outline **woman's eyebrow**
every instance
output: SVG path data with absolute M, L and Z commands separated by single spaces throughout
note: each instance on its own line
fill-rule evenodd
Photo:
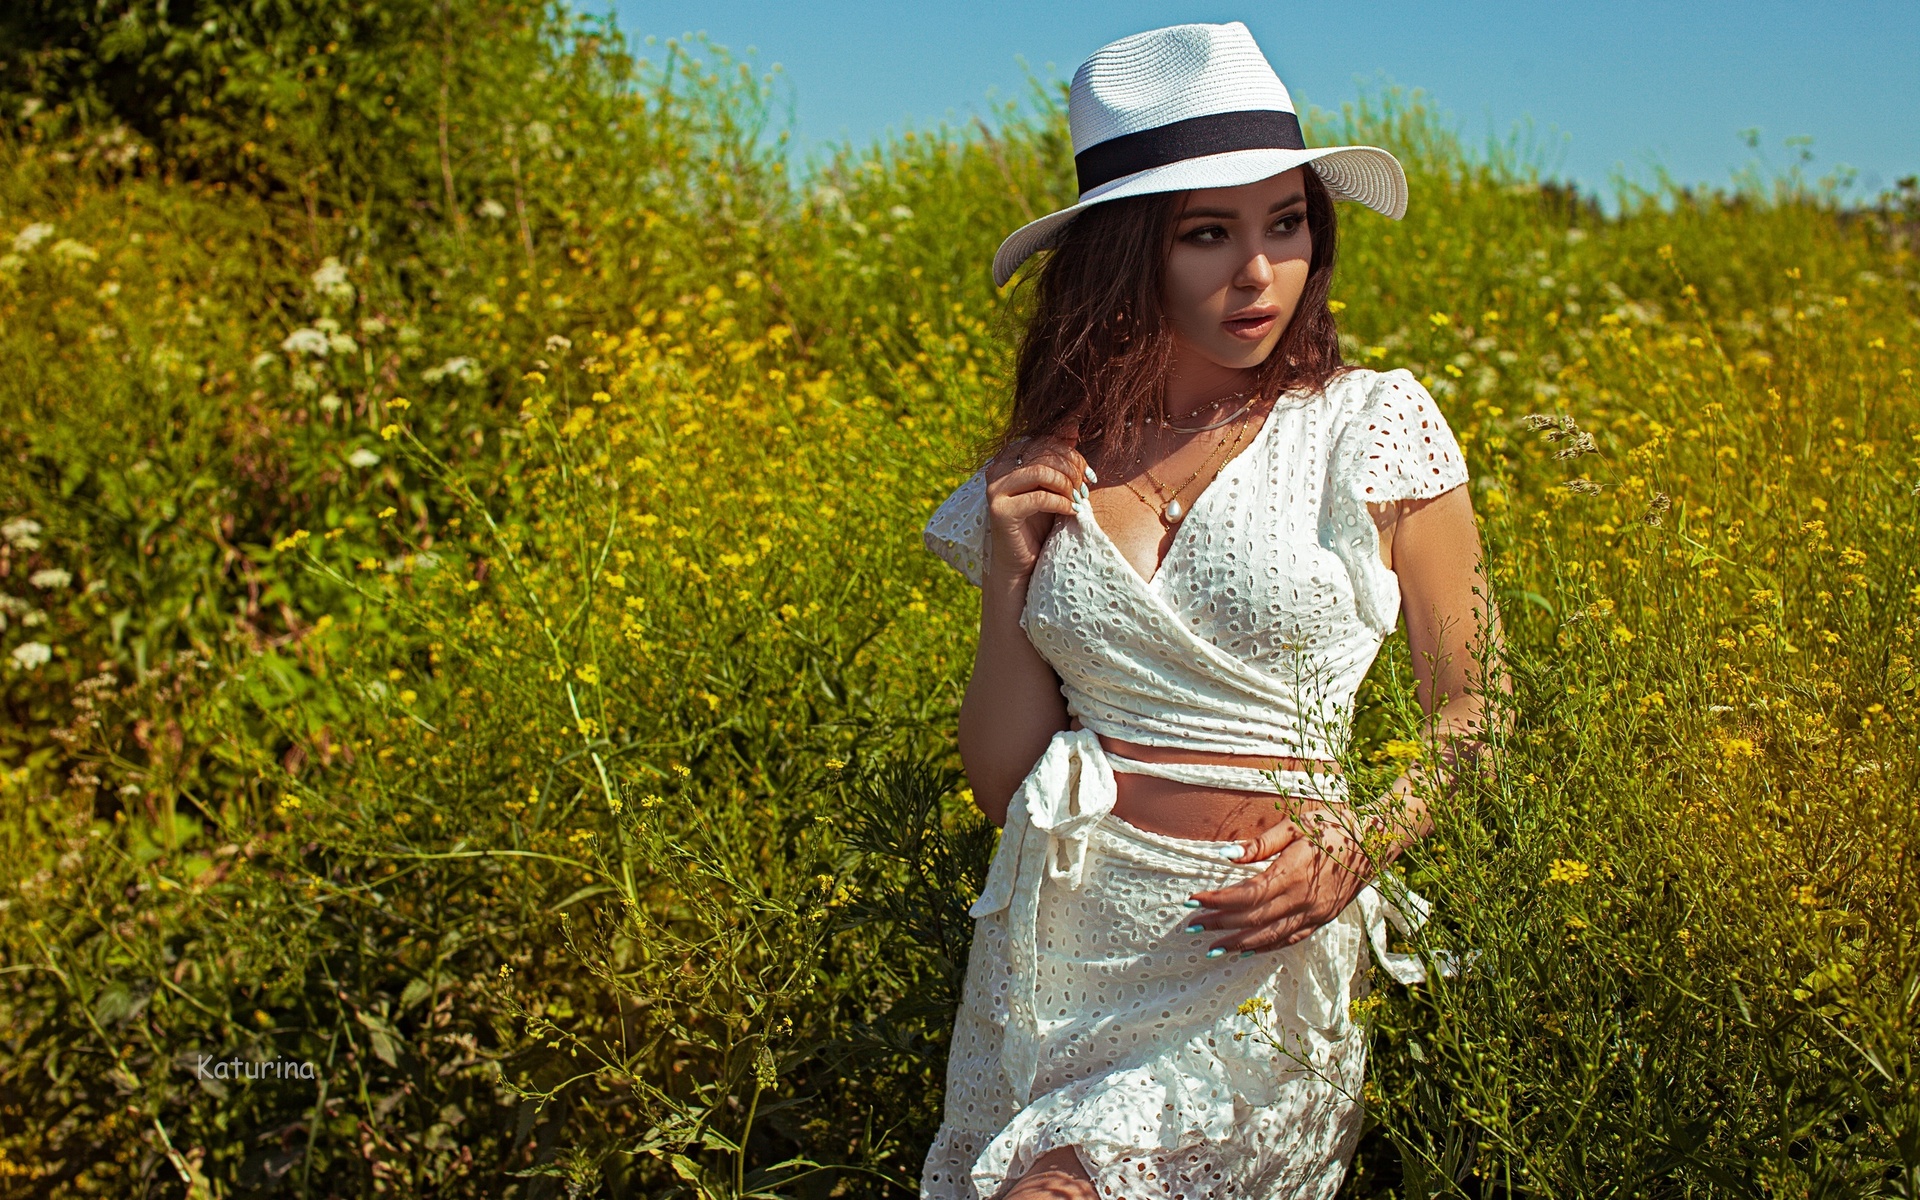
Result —
M 1183 211 L 1180 215 L 1181 220 L 1196 218 L 1207 218 L 1233 220 L 1239 218 L 1239 211 L 1231 209 L 1205 208 L 1196 208 Z M 1273 204 L 1268 211 L 1270 214 L 1304 202 L 1304 193 L 1297 193 Z

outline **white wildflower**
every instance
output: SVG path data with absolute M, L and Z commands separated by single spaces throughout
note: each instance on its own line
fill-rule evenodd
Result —
M 324 291 L 337 286 L 347 280 L 347 270 L 336 256 L 328 256 L 310 278 L 314 289 Z
M 889 209 L 889 216 L 898 221 L 907 221 L 912 219 L 914 214 L 912 209 L 904 204 L 896 204 Z
M 572 345 L 571 340 L 563 335 L 555 334 L 549 336 L 545 342 L 545 346 L 548 351 L 554 353 L 564 353 L 570 349 Z
M 23 625 L 32 626 L 40 623 L 33 618 L 44 616 L 28 602 L 4 593 L 0 593 L 0 632 L 8 629 L 10 616 L 19 617 Z
M 41 544 L 36 535 L 42 532 L 43 528 L 39 522 L 27 517 L 17 517 L 0 524 L 0 534 L 11 546 L 24 551 L 30 551 L 38 548 Z
M 343 333 L 334 333 L 329 336 L 328 341 L 331 351 L 336 354 L 349 355 L 357 352 L 358 346 L 354 339 Z
M 314 290 L 325 298 L 350 303 L 357 293 L 349 281 L 346 267 L 334 256 L 328 256 L 310 278 Z
M 481 217 L 492 220 L 498 220 L 504 218 L 507 213 L 505 206 L 495 199 L 487 198 L 479 203 L 476 210 Z
M 356 449 L 349 455 L 347 460 L 350 465 L 359 468 L 367 468 L 380 463 L 380 456 L 368 448 L 362 447 Z
M 68 587 L 72 581 L 71 571 L 60 568 L 46 568 L 29 575 L 29 581 L 33 586 L 42 590 L 49 590 Z
M 277 356 L 269 352 L 262 352 L 251 359 L 250 370 L 256 375 L 278 361 Z
M 13 240 L 12 247 L 15 252 L 23 254 L 29 253 L 54 234 L 56 228 L 49 223 L 37 222 L 27 226 L 17 233 Z
M 478 384 L 484 380 L 484 370 L 475 359 L 465 356 L 457 356 L 447 360 L 438 366 L 422 372 L 424 380 L 429 383 L 437 383 L 445 379 L 468 385 Z
M 46 664 L 52 657 L 51 647 L 44 643 L 35 641 L 23 643 L 15 648 L 11 653 L 12 660 L 20 667 L 26 669 L 35 669 Z
M 97 251 L 84 243 L 69 238 L 58 241 L 50 248 L 50 254 L 64 261 L 72 263 L 96 261 L 99 257 Z
M 281 344 L 281 349 L 289 354 L 307 354 L 323 357 L 329 353 L 329 340 L 326 335 L 317 329 L 309 328 L 302 328 L 294 330 Z
M 324 411 L 330 414 L 339 410 L 344 402 L 337 394 L 329 392 L 318 399 L 318 406 Z

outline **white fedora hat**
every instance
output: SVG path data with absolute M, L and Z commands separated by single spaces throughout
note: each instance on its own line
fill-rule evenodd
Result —
M 1099 48 L 1078 69 L 1071 84 L 1068 114 L 1079 187 L 1077 203 L 1022 226 L 1002 243 L 993 262 L 995 286 L 1003 286 L 1031 254 L 1049 247 L 1072 219 L 1094 203 L 1145 194 L 1245 185 L 1309 163 L 1335 198 L 1353 200 L 1397 220 L 1404 215 L 1409 193 L 1401 164 L 1386 150 L 1363 146 L 1307 148 L 1290 95 L 1243 23 L 1175 25 L 1125 37 Z

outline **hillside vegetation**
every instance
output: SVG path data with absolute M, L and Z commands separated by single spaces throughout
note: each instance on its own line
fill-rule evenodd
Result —
M 1056 89 L 974 127 L 913 133 L 788 178 L 767 79 L 701 43 L 627 47 L 612 30 L 532 0 L 335 0 L 169 23 L 185 8 L 30 0 L 0 18 L 0 1030 L 0 1192 L 26 1196 L 909 1196 L 937 1118 L 948 1025 L 992 834 L 967 802 L 951 742 L 976 622 L 971 592 L 918 542 L 925 516 L 969 470 L 1003 403 L 1022 297 L 993 290 L 986 265 L 1004 232 L 1072 199 L 1071 153 Z M 1387 145 L 1408 165 L 1414 206 L 1399 224 L 1345 205 L 1336 296 L 1349 360 L 1414 370 L 1438 398 L 1465 449 L 1510 643 L 1514 723 L 1486 775 L 1435 801 L 1441 829 L 1400 865 L 1436 911 L 1420 947 L 1472 952 L 1461 976 L 1364 1000 L 1375 1048 L 1353 1197 L 1920 1197 L 1920 650 L 1920 297 L 1914 189 L 1850 210 L 1797 175 L 1627 197 L 1614 219 L 1500 152 L 1470 152 L 1414 97 L 1392 94 L 1311 120 L 1310 138 Z M 1369 680 L 1351 770 L 1380 780 L 1419 755 L 1404 644 L 1396 638 Z

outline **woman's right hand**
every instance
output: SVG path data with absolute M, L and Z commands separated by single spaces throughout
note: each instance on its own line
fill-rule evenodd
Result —
M 990 544 L 989 576 L 1009 586 L 1023 584 L 1032 571 L 1058 516 L 1072 515 L 1074 497 L 1098 478 L 1075 448 L 1077 429 L 1069 428 L 1059 436 L 1028 440 L 1010 447 L 986 466 Z

